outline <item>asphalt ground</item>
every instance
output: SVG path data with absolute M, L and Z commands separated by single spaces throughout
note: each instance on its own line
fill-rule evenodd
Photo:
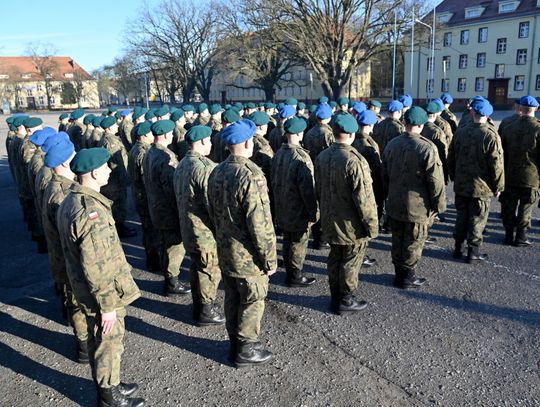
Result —
M 390 235 L 382 235 L 370 242 L 368 254 L 378 260 L 376 266 L 361 271 L 358 296 L 370 302 L 367 309 L 355 315 L 337 316 L 328 312 L 329 295 L 326 274 L 327 251 L 308 251 L 305 270 L 318 280 L 312 288 L 292 289 L 284 286 L 284 269 L 271 277 L 267 305 L 262 326 L 261 341 L 276 355 L 272 363 L 258 368 L 236 369 L 227 362 L 228 341 L 224 327 L 198 328 L 191 320 L 190 297 L 169 298 L 162 296 L 162 277 L 145 271 L 140 235 L 123 242 L 128 259 L 133 266 L 133 274 L 143 294 L 128 310 L 122 380 L 139 382 L 141 395 L 153 406 L 534 406 L 540 405 L 540 305 L 540 243 L 539 210 L 535 209 L 531 237 L 534 247 L 516 248 L 502 245 L 503 234 L 498 203 L 493 199 L 483 252 L 490 254 L 487 264 L 472 266 L 452 258 L 454 210 L 451 186 L 448 196 L 447 223 L 435 223 L 431 233 L 438 241 L 426 247 L 417 273 L 429 280 L 422 289 L 406 292 L 392 287 L 393 271 L 390 256 Z M 95 406 L 96 400 L 89 367 L 75 363 L 74 335 L 61 316 L 59 301 L 54 292 L 46 255 L 38 255 L 24 224 L 6 158 L 4 138 L 7 131 L 4 117 L 0 116 L 0 376 L 0 406 Z M 56 126 L 57 114 L 41 114 L 45 124 Z M 180 278 L 187 279 L 188 263 L 185 259 Z M 130 211 L 130 222 L 139 225 L 133 206 Z M 498 121 L 508 112 L 495 114 Z

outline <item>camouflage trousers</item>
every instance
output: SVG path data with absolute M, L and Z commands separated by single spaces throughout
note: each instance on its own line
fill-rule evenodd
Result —
M 140 219 L 143 232 L 142 239 L 145 250 L 147 257 L 150 252 L 159 252 L 160 242 L 161 237 L 159 232 L 153 225 L 148 209 L 148 205 L 144 196 L 144 202 L 140 199 L 141 195 L 139 195 L 133 190 L 133 198 L 135 203 L 135 207 Z
M 104 336 L 101 326 L 101 320 L 100 315 L 91 313 L 86 315 L 88 327 L 88 346 L 90 362 L 93 377 L 97 385 L 101 388 L 108 388 L 116 386 L 120 383 L 120 372 L 121 360 L 124 349 L 123 341 L 125 333 L 125 320 L 126 313 L 125 309 L 116 310 L 117 314 L 117 320 L 113 327 L 112 331 Z
M 203 252 L 194 252 L 189 254 L 191 259 L 190 276 L 190 283 L 192 291 L 193 302 L 199 304 L 210 304 L 214 302 L 217 296 L 217 292 L 218 286 L 221 280 L 221 273 L 218 262 L 217 252 L 213 251 Z
M 269 277 L 265 274 L 243 278 L 236 278 L 223 275 L 224 287 L 225 294 L 224 307 L 226 322 L 226 328 L 230 337 L 237 338 L 240 342 L 253 343 L 258 342 L 260 333 L 261 322 L 263 315 L 265 306 L 264 302 L 268 292 Z
M 114 187 L 107 185 L 101 189 L 101 193 L 106 197 L 112 201 L 112 213 L 115 223 L 122 223 L 126 221 L 127 215 L 127 186 Z
M 309 238 L 309 229 L 293 232 L 283 231 L 283 246 L 282 253 L 285 266 L 287 273 L 297 274 L 302 271 L 306 255 Z
M 502 217 L 504 227 L 509 229 L 514 228 L 524 229 L 529 228 L 534 206 L 538 201 L 540 197 L 540 190 L 536 188 L 508 187 L 505 187 L 504 193 L 502 192 L 500 197 Z
M 88 329 L 86 317 L 82 311 L 81 308 L 77 302 L 69 284 L 61 284 L 61 292 L 63 305 L 66 309 L 70 324 L 78 341 L 83 342 L 88 340 Z
M 430 222 L 420 223 L 403 222 L 390 218 L 390 222 L 392 231 L 392 247 L 391 252 L 393 264 L 397 267 L 409 271 L 415 269 L 421 257 L 423 248 L 429 232 Z
M 185 250 L 182 241 L 180 233 L 174 230 L 164 229 L 159 230 L 161 239 L 160 240 L 160 257 L 161 265 L 163 269 L 163 273 L 166 279 L 177 277 L 180 273 L 180 267 L 185 254 Z
M 462 244 L 466 239 L 469 247 L 479 247 L 483 241 L 483 232 L 487 223 L 489 212 L 490 199 L 486 199 L 467 197 L 455 195 L 456 221 L 454 235 L 455 241 Z
M 338 293 L 342 297 L 343 295 L 355 292 L 358 286 L 358 278 L 361 266 L 366 250 L 368 244 L 367 239 L 354 245 L 340 245 L 330 244 L 330 254 L 329 252 L 327 267 L 329 280 L 329 284 L 331 293 Z

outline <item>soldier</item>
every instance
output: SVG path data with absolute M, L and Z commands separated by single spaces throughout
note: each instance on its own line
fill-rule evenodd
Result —
M 473 122 L 465 127 L 458 129 L 449 150 L 448 159 L 449 174 L 454 183 L 456 214 L 454 258 L 462 258 L 461 246 L 467 238 L 468 248 L 467 263 L 477 263 L 485 260 L 487 256 L 479 254 L 479 248 L 483 240 L 482 234 L 488 220 L 490 201 L 493 196 L 499 196 L 504 186 L 504 169 L 503 154 L 499 136 L 493 128 L 487 124 L 487 118 L 494 112 L 491 105 L 485 98 L 471 103 Z
M 413 107 L 405 113 L 406 132 L 389 142 L 383 154 L 383 181 L 388 197 L 386 209 L 391 221 L 392 237 L 392 259 L 395 269 L 394 286 L 403 289 L 421 287 L 427 279 L 415 277 L 416 268 L 421 256 L 423 248 L 429 229 L 436 214 L 444 212 L 446 208 L 444 178 L 442 167 L 435 145 L 420 135 L 423 127 L 427 121 L 427 113 L 419 107 Z
M 307 118 L 308 118 L 306 114 L 306 107 L 305 103 L 301 102 L 299 102 L 297 106 L 296 117 L 299 117 L 305 119 L 307 124 Z
M 191 259 L 190 278 L 191 291 L 193 300 L 193 316 L 200 326 L 224 324 L 225 317 L 219 312 L 215 303 L 217 296 L 217 291 L 221 276 L 218 259 L 216 242 L 214 236 L 214 228 L 209 215 L 208 184 L 209 177 L 216 164 L 206 157 L 210 152 L 212 128 L 200 125 L 191 127 L 186 134 L 186 140 L 189 145 L 189 151 L 176 168 L 174 176 L 174 187 L 182 237 L 185 248 Z
M 58 132 L 63 131 L 65 131 L 69 120 L 69 114 L 67 113 L 63 113 L 59 115 L 59 121 Z
M 184 139 L 186 132 L 185 125 L 187 124 L 183 109 L 178 109 L 171 114 L 171 121 L 175 122 L 175 127 L 173 131 L 173 140 L 169 147 L 169 149 L 175 153 L 179 160 L 184 157 L 188 149 L 186 143 Z
M 349 107 L 349 99 L 345 97 L 341 97 L 337 99 L 337 112 L 335 113 L 336 115 L 346 113 L 348 113 Z
M 354 102 L 351 108 L 351 115 L 356 119 L 357 119 L 359 114 L 367 110 L 367 107 L 365 103 L 361 102 Z
M 379 146 L 379 150 L 382 154 L 389 141 L 403 133 L 405 129 L 400 119 L 402 118 L 402 112 L 404 111 L 404 107 L 401 102 L 393 100 L 388 104 L 387 108 L 388 114 L 386 118 L 375 126 L 373 132 L 373 138 Z
M 14 125 L 13 126 L 13 121 L 15 118 L 15 116 L 11 116 L 6 119 L 6 122 L 8 126 L 8 132 L 6 138 L 5 144 L 7 157 L 8 157 L 8 164 L 13 178 L 14 176 L 14 172 L 13 167 L 12 158 L 9 153 L 10 149 L 10 144 L 16 136 L 16 129 Z
M 248 120 L 240 120 L 222 130 L 221 136 L 231 154 L 227 159 L 216 167 L 210 175 L 208 191 L 210 217 L 215 225 L 218 256 L 224 284 L 226 328 L 230 339 L 230 349 L 229 360 L 234 361 L 237 367 L 262 364 L 271 360 L 272 353 L 264 349 L 259 341 L 260 325 L 264 310 L 264 303 L 268 290 L 269 276 L 275 273 L 277 266 L 276 241 L 270 209 L 267 182 L 261 169 L 249 159 L 253 151 L 253 143 L 252 138 L 256 131 L 255 124 Z
M 86 139 L 86 148 L 94 148 L 98 146 L 100 142 L 104 132 L 101 126 L 102 121 L 105 119 L 105 116 L 96 116 L 92 121 L 93 129 L 88 139 Z
M 20 147 L 24 141 L 26 134 L 26 130 L 23 123 L 29 117 L 25 115 L 14 116 L 11 126 L 14 133 L 9 143 L 6 142 L 8 150 L 7 149 L 8 158 L 12 171 L 13 178 L 17 187 L 18 196 L 23 215 L 24 221 L 27 222 L 27 210 L 19 186 L 19 173 L 20 159 L 18 153 Z
M 268 115 L 270 117 L 270 121 L 268 125 L 268 128 L 267 133 L 265 136 L 266 139 L 268 139 L 269 135 L 273 129 L 277 124 L 277 122 L 274 116 L 276 113 L 276 106 L 274 103 L 268 102 L 264 104 L 264 110 Z
M 109 106 L 107 110 L 103 112 L 104 116 L 107 117 L 114 117 L 118 109 L 113 106 Z
M 540 196 L 540 124 L 535 117 L 535 113 L 538 109 L 539 105 L 538 101 L 532 96 L 525 96 L 520 99 L 521 115 L 503 128 L 501 135 L 505 168 L 505 187 L 500 198 L 502 209 L 502 218 L 506 234 L 505 243 L 524 247 L 533 245 L 527 238 L 527 230 L 530 226 L 532 211 Z M 514 240 L 514 231 L 517 227 L 517 231 Z
M 159 250 L 160 246 L 159 241 L 159 234 L 152 224 L 149 212 L 146 190 L 144 185 L 143 168 L 143 164 L 144 158 L 154 140 L 151 130 L 152 122 L 144 122 L 136 125 L 131 133 L 136 142 L 131 149 L 128 156 L 128 170 L 132 185 L 132 195 L 136 210 L 139 215 L 143 232 L 142 238 L 146 256 L 146 266 L 149 271 L 161 271 Z
M 447 93 L 443 93 L 440 97 L 440 99 L 443 103 L 443 109 L 441 113 L 441 118 L 448 122 L 451 128 L 452 134 L 455 134 L 458 125 L 458 121 L 455 115 L 450 110 L 450 106 L 453 102 L 453 99 L 451 95 Z
M 134 141 L 131 137 L 131 131 L 134 126 L 132 119 L 132 113 L 129 109 L 125 109 L 120 112 L 121 120 L 118 130 L 118 135 L 125 148 L 126 151 L 129 152 L 134 142 Z
M 186 130 L 187 130 L 195 120 L 196 118 L 195 110 L 194 106 L 190 104 L 187 104 L 182 106 L 186 120 L 186 126 L 185 124 Z
M 292 97 L 285 98 L 284 105 L 292 106 L 295 110 L 295 112 L 298 105 L 298 101 L 296 98 Z
M 452 127 L 446 120 L 442 118 L 441 114 L 444 109 L 444 104 L 441 99 L 434 99 L 433 102 L 439 105 L 439 112 L 435 114 L 435 119 L 434 124 L 442 130 L 443 130 L 445 137 L 444 141 L 447 147 L 452 143 L 453 135 Z
M 68 318 L 76 339 L 76 346 L 79 363 L 85 364 L 89 363 L 88 346 L 88 329 L 85 316 L 74 297 L 66 270 L 66 264 L 58 231 L 57 218 L 57 211 L 74 182 L 75 175 L 71 170 L 69 166 L 75 154 L 74 146 L 65 132 L 58 133 L 47 138 L 42 147 L 46 153 L 44 159 L 45 168 L 51 172 L 51 178 L 43 193 L 42 202 L 42 221 L 48 248 L 48 256 L 53 280 L 61 296 L 63 310 Z
M 210 114 L 208 110 L 208 105 L 205 103 L 200 103 L 197 108 L 197 118 L 193 121 L 192 125 L 207 125 L 210 119 Z
M 514 112 L 513 114 L 509 116 L 504 118 L 499 125 L 498 132 L 499 135 L 502 135 L 504 131 L 505 127 L 506 127 L 520 117 L 522 112 L 521 107 L 521 99 L 515 99 L 514 102 L 514 107 L 513 105 Z
M 212 136 L 211 142 L 212 146 L 212 150 L 209 157 L 213 161 L 217 163 L 221 163 L 229 156 L 229 152 L 226 145 L 221 137 L 221 131 L 233 123 L 234 123 L 240 120 L 240 115 L 237 110 L 231 108 L 226 110 L 222 114 L 222 130 Z
M 286 272 L 286 284 L 290 287 L 304 287 L 312 285 L 316 280 L 303 274 L 303 269 L 309 237 L 309 226 L 318 220 L 318 212 L 314 181 L 314 168 L 308 151 L 301 147 L 303 132 L 307 126 L 306 120 L 296 117 L 288 120 L 284 126 L 287 143 L 282 144 L 273 160 L 271 168 L 271 183 L 275 206 L 275 219 L 283 234 L 283 247 L 282 251 Z
M 445 184 L 448 185 L 448 171 L 447 160 L 448 144 L 446 144 L 446 135 L 442 129 L 438 127 L 435 123 L 437 116 L 441 111 L 440 105 L 433 101 L 426 105 L 425 109 L 428 114 L 428 120 L 422 130 L 421 135 L 434 143 L 437 148 L 439 158 L 443 166 L 443 170 L 445 178 Z
M 220 131 L 222 128 L 221 118 L 221 114 L 222 110 L 221 105 L 217 104 L 212 104 L 209 108 L 210 118 L 208 124 L 207 122 L 207 126 L 211 128 L 213 133 L 214 134 Z
M 149 121 L 153 123 L 157 121 L 156 115 L 155 114 L 155 110 L 153 109 L 149 109 L 144 115 L 145 121 Z
M 385 119 L 384 118 L 381 114 L 380 111 L 382 107 L 382 105 L 380 101 L 376 100 L 370 100 L 368 103 L 368 109 L 372 111 L 376 114 L 378 122 L 380 122 Z
M 261 168 L 267 180 L 267 184 L 271 186 L 271 178 L 272 160 L 274 156 L 274 153 L 268 141 L 264 137 L 267 131 L 267 127 L 269 122 L 269 117 L 265 112 L 255 111 L 247 118 L 256 124 L 256 131 L 253 137 L 254 148 L 251 160 Z
M 179 281 L 180 267 L 186 251 L 183 246 L 174 191 L 174 172 L 178 164 L 176 156 L 168 147 L 172 141 L 175 124 L 169 120 L 161 120 L 152 124 L 151 130 L 154 136 L 154 142 L 143 159 L 143 178 L 146 191 L 151 222 L 160 235 L 160 260 L 163 274 L 165 278 L 164 291 L 166 295 L 182 295 L 191 293 L 191 289 Z
M 243 116 L 246 118 L 248 118 L 251 114 L 257 110 L 257 108 L 255 104 L 251 102 L 244 104 L 244 111 Z
M 112 210 L 119 236 L 122 238 L 128 238 L 136 235 L 135 229 L 128 227 L 125 222 L 127 215 L 127 188 L 129 183 L 129 179 L 127 171 L 128 163 L 128 158 L 126 149 L 117 134 L 118 126 L 115 117 L 105 117 L 101 123 L 101 127 L 104 131 L 103 135 L 97 146 L 107 149 L 110 155 L 109 165 L 112 170 L 107 184 L 101 188 L 101 193 L 113 202 L 112 206 Z
M 315 164 L 316 189 L 320 206 L 323 237 L 330 245 L 330 253 L 328 259 L 328 270 L 331 299 L 330 309 L 339 314 L 363 310 L 367 305 L 366 301 L 359 301 L 354 297 L 358 287 L 358 276 L 360 267 L 364 257 L 368 241 L 376 237 L 378 230 L 377 208 L 373 192 L 369 165 L 357 150 L 351 146 L 359 127 L 356 121 L 350 114 L 341 114 L 334 117 L 333 130 L 335 141 L 330 147 L 319 154 Z
M 88 329 L 88 349 L 92 375 L 98 389 L 102 406 L 125 406 L 140 407 L 146 404 L 143 399 L 129 399 L 138 389 L 137 384 L 125 384 L 120 381 L 120 365 L 123 348 L 125 307 L 140 297 L 140 292 L 131 275 L 131 267 L 126 259 L 115 228 L 111 212 L 111 202 L 99 192 L 101 187 L 106 185 L 111 169 L 106 165 L 110 157 L 106 149 L 100 148 L 82 150 L 75 156 L 70 165 L 72 171 L 78 176 L 80 184 L 74 183 L 57 211 L 57 220 L 58 231 L 66 263 L 66 271 L 76 300 L 85 316 Z
M 85 113 L 84 109 L 76 109 L 70 114 L 70 118 L 71 124 L 66 131 L 69 136 L 71 140 L 75 146 L 76 151 L 78 151 L 82 148 L 83 138 L 86 129 L 83 123 L 83 117 Z
M 399 96 L 398 101 L 403 104 L 402 119 L 405 113 L 405 112 L 411 108 L 413 104 L 413 100 L 412 96 L 411 96 L 407 94 Z
M 284 133 L 283 126 L 286 121 L 291 118 L 295 116 L 296 111 L 294 106 L 290 105 L 285 105 L 279 109 L 277 126 L 275 127 L 269 135 L 269 142 L 272 149 L 275 153 L 279 148 L 283 142 Z
M 84 116 L 83 123 L 85 130 L 81 138 L 81 148 L 89 148 L 88 144 L 92 134 L 94 127 L 92 123 L 93 121 L 96 117 L 94 114 L 88 114 Z

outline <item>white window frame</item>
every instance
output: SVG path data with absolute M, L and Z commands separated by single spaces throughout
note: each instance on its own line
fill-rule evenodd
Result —
M 461 30 L 460 35 L 460 45 L 468 45 L 470 40 L 470 32 L 467 28 L 467 30 Z
M 522 91 L 524 90 L 525 80 L 525 75 L 516 75 L 514 79 L 514 91 Z
M 507 49 L 507 38 L 499 38 L 497 39 L 496 48 L 496 53 L 499 54 L 505 54 Z
M 527 61 L 527 49 L 518 49 L 516 52 L 516 65 L 526 65 Z
M 486 53 L 484 52 L 480 52 L 482 53 L 477 53 L 477 60 L 476 67 L 479 68 L 484 68 L 486 65 Z
M 478 43 L 486 43 L 488 39 L 488 27 L 482 27 L 478 29 Z M 485 35 L 482 35 L 482 33 L 485 33 Z
M 523 22 L 519 22 L 518 38 L 528 38 L 529 34 L 530 24 L 531 23 L 528 21 Z
M 476 77 L 475 80 L 475 92 L 482 92 L 484 91 L 485 83 L 485 78 L 483 77 Z M 478 85 L 482 84 L 481 85 L 481 86 Z
M 458 81 L 458 86 L 457 88 L 458 92 L 466 92 L 466 78 L 459 78 Z
M 466 69 L 468 65 L 468 54 L 461 54 L 459 57 L 459 69 Z

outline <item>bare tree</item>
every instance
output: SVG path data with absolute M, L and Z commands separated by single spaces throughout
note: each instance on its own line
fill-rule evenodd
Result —
M 133 75 L 133 72 L 135 68 L 130 55 L 126 55 L 114 60 L 112 68 L 114 75 L 114 84 L 119 94 L 123 95 L 127 105 L 129 105 L 129 98 L 131 94 L 137 93 L 138 83 L 136 79 Z
M 57 77 L 59 70 L 58 62 L 53 58 L 57 53 L 56 48 L 51 44 L 38 42 L 28 43 L 25 51 L 26 55 L 30 56 L 41 79 L 44 83 L 48 109 L 51 109 L 51 99 L 56 90 L 53 84 Z

